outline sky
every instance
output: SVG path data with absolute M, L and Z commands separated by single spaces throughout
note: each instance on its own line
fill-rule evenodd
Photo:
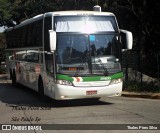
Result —
M 4 31 L 5 30 L 3 25 L 1 28 L 0 26 L 0 33 Z

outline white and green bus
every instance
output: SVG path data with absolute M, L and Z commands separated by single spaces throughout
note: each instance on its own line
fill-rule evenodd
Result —
M 13 85 L 19 83 L 38 92 L 41 97 L 47 96 L 57 100 L 75 99 L 88 98 L 98 98 L 104 96 L 120 96 L 122 92 L 122 84 L 123 74 L 121 66 L 121 54 L 123 49 L 132 49 L 132 33 L 128 31 L 119 29 L 114 13 L 91 11 L 60 11 L 58 12 L 50 12 L 36 16 L 6 30 L 6 38 L 7 42 L 6 51 L 8 73 L 12 81 Z

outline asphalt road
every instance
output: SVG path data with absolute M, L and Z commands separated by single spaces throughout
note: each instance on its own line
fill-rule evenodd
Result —
M 102 97 L 100 100 L 94 99 L 75 100 L 67 101 L 58 101 L 50 100 L 46 102 L 41 101 L 38 96 L 35 92 L 23 86 L 16 87 L 12 87 L 11 83 L 0 83 L 0 124 L 126 124 L 130 125 L 138 124 L 142 125 L 143 124 L 160 124 L 160 100 L 152 99 L 135 98 L 119 97 L 114 97 L 110 98 L 106 97 Z M 88 130 L 84 131 L 76 130 L 68 130 L 70 131 L 62 130 L 55 130 L 51 131 L 23 131 L 23 133 L 26 132 L 33 133 L 50 132 L 54 133 L 58 132 L 63 133 L 81 132 L 97 133 L 101 132 L 104 133 L 108 132 L 111 133 L 115 133 L 124 132 L 122 133 L 131 132 L 138 132 L 142 133 L 142 132 L 146 133 L 147 132 L 156 133 L 160 132 L 160 130 L 124 130 L 119 131 L 115 130 L 111 131 L 112 130 Z M 10 131 L 14 133 L 21 132 L 21 131 Z M 8 133 L 8 131 L 2 131 Z

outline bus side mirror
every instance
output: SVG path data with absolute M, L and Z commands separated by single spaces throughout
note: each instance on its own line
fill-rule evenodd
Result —
M 129 50 L 132 49 L 133 43 L 133 37 L 131 32 L 129 31 L 124 30 L 120 30 L 121 41 L 122 45 L 122 49 L 124 49 L 125 51 L 125 49 Z
M 56 32 L 52 30 L 49 30 L 49 34 L 50 46 L 50 50 L 52 51 L 56 50 Z

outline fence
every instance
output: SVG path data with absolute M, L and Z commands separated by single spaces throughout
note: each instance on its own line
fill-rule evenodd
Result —
M 131 83 L 136 84 L 134 83 L 138 83 L 140 89 L 145 91 L 148 87 L 149 85 L 150 89 L 151 89 L 160 91 L 159 87 L 160 85 L 160 52 L 154 53 L 146 53 L 148 54 L 143 53 L 139 54 L 135 51 L 125 51 L 122 55 L 122 64 L 123 70 L 125 74 L 125 78 L 124 76 L 125 82 L 125 88 L 128 88 L 128 85 Z M 158 85 L 158 89 L 157 87 Z
M 0 48 L 0 63 L 5 61 L 5 52 L 4 48 Z

